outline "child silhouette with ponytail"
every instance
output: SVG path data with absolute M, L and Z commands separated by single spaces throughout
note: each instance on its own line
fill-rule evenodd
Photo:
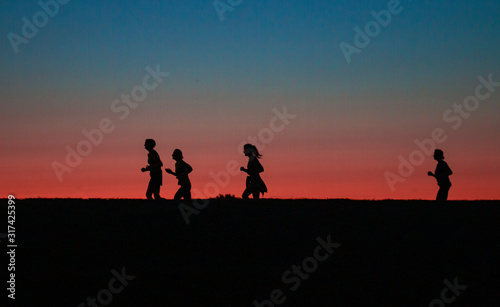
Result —
M 243 193 L 242 198 L 244 199 L 248 199 L 250 194 L 252 194 L 254 199 L 260 199 L 260 193 L 264 194 L 267 192 L 267 188 L 264 182 L 260 176 L 260 173 L 264 171 L 264 169 L 259 160 L 262 157 L 255 145 L 249 144 L 245 144 L 243 154 L 249 158 L 247 168 L 241 167 L 240 170 L 248 174 L 246 181 L 246 188 Z

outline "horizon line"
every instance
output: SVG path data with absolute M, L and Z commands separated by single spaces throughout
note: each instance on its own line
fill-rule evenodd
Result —
M 217 198 L 197 198 L 192 200 L 243 200 L 248 201 L 271 200 L 319 200 L 323 201 L 334 200 L 362 201 L 420 201 L 439 202 L 434 199 L 402 199 L 388 198 L 374 199 L 376 198 L 368 199 L 342 198 L 273 198 L 262 198 L 257 200 L 249 199 L 243 199 L 239 197 L 229 198 Z M 15 200 L 132 200 L 137 201 L 141 200 L 155 203 L 156 202 L 170 201 L 174 201 L 174 199 L 153 200 L 152 201 L 142 198 L 106 198 L 92 197 L 86 198 L 64 197 L 37 197 L 17 198 L 16 196 Z M 452 200 L 447 200 L 446 202 L 473 201 L 500 201 L 500 199 L 456 199 Z M 0 198 L 3 199 L 9 199 L 7 198 Z

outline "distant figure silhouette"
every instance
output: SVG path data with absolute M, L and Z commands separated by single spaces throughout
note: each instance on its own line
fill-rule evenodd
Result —
M 444 160 L 444 155 L 442 150 L 436 149 L 433 156 L 438 163 L 436 168 L 435 173 L 429 171 L 427 175 L 435 177 L 439 186 L 439 190 L 437 194 L 436 200 L 442 201 L 446 201 L 448 197 L 448 192 L 451 186 L 451 182 L 449 178 L 453 173 L 449 166 Z
M 186 200 L 191 200 L 191 183 L 189 179 L 188 174 L 193 170 L 191 166 L 184 161 L 183 160 L 183 155 L 181 150 L 175 149 L 171 157 L 176 161 L 175 168 L 175 172 L 168 168 L 165 169 L 167 173 L 174 175 L 178 180 L 178 184 L 180 187 L 174 196 L 174 200 L 180 200 L 182 197 Z
M 252 194 L 254 199 L 260 199 L 260 193 L 264 194 L 268 190 L 264 182 L 260 176 L 260 173 L 264 171 L 264 169 L 259 160 L 261 156 L 257 149 L 254 145 L 250 144 L 244 144 L 244 155 L 249 157 L 247 168 L 241 167 L 240 170 L 247 173 L 248 175 L 246 179 L 246 188 L 243 193 L 242 198 L 244 199 L 248 199 L 249 195 Z
M 154 195 L 154 199 L 157 200 L 164 199 L 160 197 L 160 187 L 162 184 L 162 172 L 161 168 L 163 165 L 159 155 L 154 148 L 156 146 L 156 142 L 152 139 L 146 139 L 145 144 L 145 149 L 148 150 L 148 166 L 140 170 L 143 172 L 149 171 L 151 176 L 147 189 L 146 196 L 148 200 L 153 200 L 152 196 Z

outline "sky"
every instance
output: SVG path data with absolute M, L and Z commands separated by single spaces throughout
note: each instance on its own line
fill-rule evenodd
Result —
M 240 0 L 200 1 L 129 1 L 6 0 L 0 4 L 0 63 L 1 125 L 0 196 L 14 195 L 18 198 L 46 197 L 103 198 L 144 198 L 149 176 L 139 170 L 148 164 L 144 140 L 152 137 L 165 167 L 173 168 L 172 150 L 182 149 L 185 159 L 194 169 L 190 176 L 195 198 L 208 198 L 223 194 L 241 195 L 245 187 L 245 175 L 237 170 L 248 162 L 241 149 L 241 144 L 254 143 L 262 154 L 263 176 L 269 191 L 264 197 L 278 198 L 434 199 L 439 186 L 426 173 L 436 168 L 431 149 L 440 148 L 453 172 L 449 199 L 500 199 L 500 120 L 500 39 L 500 4 L 497 0 L 448 2 L 415 0 L 395 1 L 258 1 Z M 162 197 L 172 198 L 178 187 L 174 176 L 163 173 Z

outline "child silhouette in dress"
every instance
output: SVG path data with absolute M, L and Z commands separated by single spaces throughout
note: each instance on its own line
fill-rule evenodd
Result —
M 240 170 L 248 174 L 246 181 L 246 188 L 243 193 L 242 198 L 244 199 L 248 199 L 249 195 L 252 194 L 254 199 L 260 199 L 260 193 L 264 194 L 267 190 L 266 186 L 260 175 L 260 173 L 264 171 L 264 169 L 259 160 L 262 157 L 255 146 L 251 144 L 244 144 L 244 155 L 249 158 L 247 168 L 241 167 Z

